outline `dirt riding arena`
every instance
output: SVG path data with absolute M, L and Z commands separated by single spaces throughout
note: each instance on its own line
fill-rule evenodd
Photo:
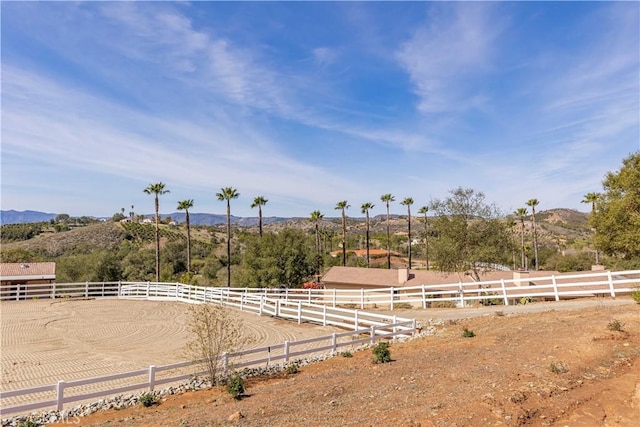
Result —
M 102 376 L 143 369 L 151 365 L 162 365 L 189 360 L 185 353 L 185 344 L 189 338 L 187 327 L 189 304 L 172 302 L 118 300 L 39 300 L 2 303 L 0 324 L 1 338 L 1 377 L 0 388 L 4 391 L 54 384 L 59 380 L 67 381 Z M 233 315 L 243 322 L 245 332 L 252 340 L 251 347 L 260 347 L 308 338 L 329 335 L 338 328 L 297 323 L 233 310 Z

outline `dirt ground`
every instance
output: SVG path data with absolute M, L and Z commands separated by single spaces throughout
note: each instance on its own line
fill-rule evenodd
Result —
M 471 309 L 415 311 L 429 335 L 391 346 L 392 363 L 373 364 L 371 349 L 355 353 L 350 357 L 338 356 L 326 361 L 302 367 L 297 374 L 249 379 L 246 397 L 235 401 L 221 388 L 170 396 L 150 408 L 139 406 L 122 410 L 101 412 L 72 422 L 82 426 L 338 426 L 582 426 L 638 426 L 640 422 L 640 306 L 629 299 L 614 300 L 596 300 Z M 462 337 L 464 328 L 475 333 L 475 337 Z M 408 318 L 410 312 L 398 312 Z

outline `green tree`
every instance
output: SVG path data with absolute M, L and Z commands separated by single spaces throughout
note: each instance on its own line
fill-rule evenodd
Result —
M 186 199 L 178 202 L 177 209 L 180 210 L 185 210 L 185 215 L 187 234 L 187 271 L 190 272 L 192 271 L 191 266 L 191 246 L 190 223 L 189 211 L 194 205 L 193 199 Z
M 429 210 L 428 206 L 423 206 L 419 209 L 418 213 L 424 216 L 424 236 L 425 254 L 425 258 L 426 270 L 429 270 L 429 252 L 428 229 L 428 218 L 427 213 L 428 215 Z
M 435 250 L 435 260 L 439 270 L 461 274 L 471 273 L 475 280 L 480 281 L 480 273 L 483 263 L 508 263 L 512 249 L 512 245 L 505 223 L 500 218 L 500 214 L 495 205 L 486 203 L 484 194 L 470 189 L 457 188 L 451 191 L 449 197 L 443 200 L 436 199 L 431 202 L 432 208 L 436 215 L 432 224 L 437 237 L 434 242 Z
M 600 197 L 598 193 L 590 192 L 585 195 L 583 201 L 582 199 L 581 203 L 591 204 L 591 214 L 590 218 L 594 216 L 596 211 L 596 204 L 599 198 Z M 596 246 L 595 253 L 595 263 L 599 265 L 599 255 L 597 247 Z
M 381 201 L 385 203 L 386 207 L 386 225 L 387 245 L 386 250 L 387 248 L 387 268 L 390 269 L 391 267 L 391 263 L 390 240 L 390 215 L 389 211 L 391 202 L 395 201 L 395 197 L 391 194 L 388 193 L 381 196 Z
M 540 202 L 536 199 L 531 199 L 526 202 L 526 205 L 532 208 L 532 216 L 533 234 L 534 256 L 535 268 L 536 272 L 539 268 L 538 247 L 537 237 L 536 216 L 535 208 Z
M 311 213 L 309 220 L 314 223 L 316 244 L 317 257 L 316 268 L 316 274 L 319 278 L 321 267 L 321 262 L 322 258 L 320 250 L 320 241 L 319 222 L 324 216 L 320 211 L 316 210 Z
M 414 202 L 413 198 L 407 196 L 401 203 L 401 205 L 407 206 L 408 222 L 408 257 L 409 259 L 408 264 L 408 268 L 411 269 L 412 265 L 412 259 L 411 224 L 411 206 Z
M 277 287 L 283 284 L 290 288 L 299 286 L 313 276 L 316 271 L 316 260 L 315 249 L 309 241 L 307 234 L 300 230 L 286 229 L 279 233 L 265 233 L 262 238 L 254 236 L 247 236 L 243 243 L 245 247 L 245 251 L 242 261 L 243 282 L 249 286 L 260 287 Z
M 237 190 L 231 187 L 227 187 L 225 188 L 221 188 L 220 192 L 216 193 L 217 199 L 220 201 L 226 201 L 227 231 L 227 287 L 230 287 L 231 281 L 231 245 L 230 247 L 231 239 L 231 218 L 230 201 L 233 199 L 237 199 L 240 195 Z
M 159 216 L 159 196 L 170 192 L 166 189 L 166 185 L 161 182 L 157 182 L 159 183 L 151 184 L 143 190 L 147 194 L 153 194 L 155 199 L 155 205 L 154 203 L 155 211 L 155 238 L 156 260 L 156 281 L 159 282 L 160 280 L 160 247 L 159 224 L 160 219 Z
M 366 223 L 365 222 L 366 228 L 366 265 L 368 269 L 370 265 L 370 220 L 369 211 L 374 208 L 374 203 L 366 202 L 361 205 L 361 212 L 366 215 L 365 219 Z
M 259 217 L 259 235 L 262 236 L 263 234 L 263 227 L 262 208 L 268 201 L 267 199 L 262 196 L 259 196 L 255 197 L 252 204 L 251 203 L 251 208 L 253 208 L 258 207 Z
M 596 247 L 606 254 L 617 257 L 625 261 L 625 265 L 640 266 L 640 150 L 625 158 L 619 171 L 607 173 L 603 182 L 603 192 L 596 205 L 595 213 L 590 219 L 591 226 L 595 229 Z
M 341 210 L 342 220 L 342 266 L 346 266 L 346 211 L 350 206 L 346 200 L 337 203 L 335 210 Z
M 519 208 L 513 213 L 520 219 L 521 229 L 521 270 L 525 270 L 526 268 L 525 240 L 524 238 L 525 232 L 525 228 L 524 219 L 528 213 L 526 208 Z

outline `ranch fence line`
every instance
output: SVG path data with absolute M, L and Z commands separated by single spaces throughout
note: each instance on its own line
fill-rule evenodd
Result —
M 556 300 L 595 296 L 612 297 L 627 295 L 640 287 L 640 270 L 625 270 L 553 275 L 542 277 L 527 277 L 475 282 L 464 282 L 406 287 L 396 286 L 374 289 L 306 289 L 244 288 L 226 288 L 195 286 L 176 283 L 146 282 L 104 282 L 62 283 L 4 286 L 0 289 L 0 301 L 48 298 L 142 298 L 175 300 L 185 302 L 215 301 L 241 309 L 260 311 L 260 301 L 279 300 L 286 311 L 291 309 L 290 303 L 302 303 L 322 305 L 334 308 L 377 308 L 388 307 L 391 311 L 399 306 L 405 309 L 408 304 L 415 308 L 428 308 L 432 303 L 450 302 L 460 307 L 475 303 L 512 305 L 523 299 L 533 299 Z

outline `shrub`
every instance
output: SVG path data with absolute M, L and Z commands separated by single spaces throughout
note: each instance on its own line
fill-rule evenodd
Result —
M 141 404 L 145 407 L 149 407 L 153 405 L 157 402 L 156 396 L 152 393 L 151 392 L 147 392 L 141 395 L 139 400 Z
M 39 424 L 32 420 L 27 420 L 20 422 L 18 425 L 18 427 L 39 427 Z
M 348 358 L 352 357 L 352 353 L 348 351 L 345 351 L 341 353 L 342 358 L 343 357 Z
M 243 397 L 245 390 L 245 383 L 243 378 L 235 373 L 229 380 L 226 387 L 227 392 L 231 395 L 234 399 L 239 400 Z
M 412 304 L 404 302 L 400 302 L 398 303 L 394 303 L 394 309 L 411 309 L 413 308 Z
M 430 303 L 430 307 L 433 308 L 456 308 L 456 303 L 452 301 L 434 301 Z
M 617 331 L 622 332 L 623 330 L 624 323 L 621 323 L 619 320 L 615 319 L 611 321 L 610 321 L 607 326 L 607 329 L 613 331 Z
M 465 327 L 463 330 L 462 335 L 463 337 L 468 338 L 475 337 L 475 333 L 471 330 L 470 330 Z
M 287 366 L 286 371 L 286 373 L 290 375 L 297 374 L 299 371 L 298 367 L 295 363 L 291 363 Z
M 560 374 L 568 372 L 568 369 L 567 364 L 561 361 L 557 361 L 559 362 L 552 362 L 549 367 L 550 371 L 556 374 Z
M 635 286 L 631 294 L 632 299 L 636 302 L 640 304 L 640 286 Z
M 389 342 L 380 342 L 375 346 L 373 350 L 374 358 L 374 363 L 387 363 L 391 361 L 389 346 Z

